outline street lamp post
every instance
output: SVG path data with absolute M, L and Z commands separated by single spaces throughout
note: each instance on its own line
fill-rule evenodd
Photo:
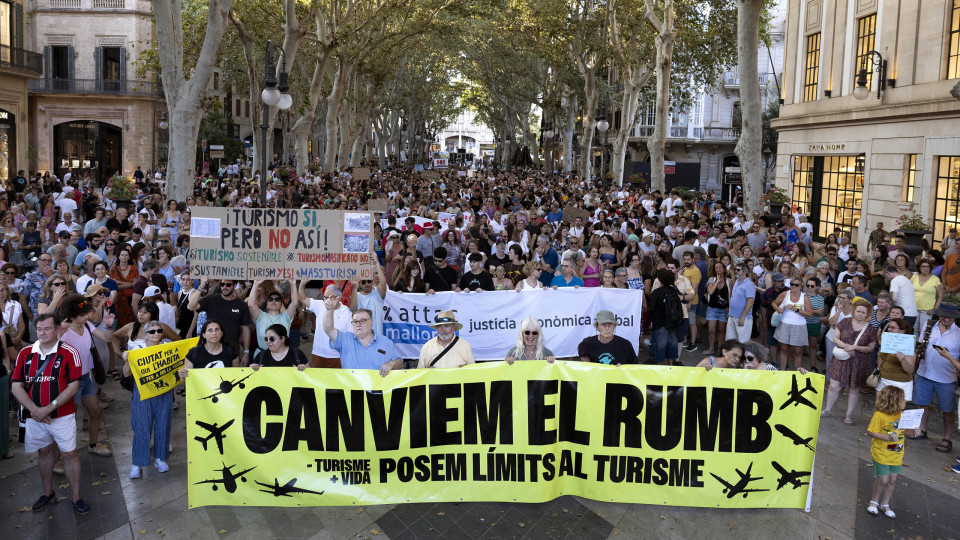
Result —
M 289 94 L 288 74 L 285 69 L 285 53 L 280 46 L 274 45 L 268 40 L 265 51 L 265 77 L 264 88 L 261 94 L 262 106 L 262 121 L 260 126 L 261 134 L 261 171 L 260 182 L 262 206 L 266 207 L 267 177 L 267 137 L 269 117 L 269 107 L 276 106 L 281 110 L 287 110 L 292 104 L 292 98 Z M 274 63 L 274 49 L 279 49 L 280 53 L 284 55 L 284 62 L 281 66 L 278 82 L 277 73 L 277 67 Z
M 597 120 L 597 128 L 602 134 L 601 163 L 601 179 L 602 193 L 606 195 L 606 156 L 607 136 L 610 125 L 606 117 L 606 107 L 604 106 L 598 111 Z

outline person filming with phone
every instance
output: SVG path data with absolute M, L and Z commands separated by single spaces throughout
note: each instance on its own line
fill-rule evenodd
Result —
M 939 308 L 932 313 L 940 319 L 928 321 L 920 331 L 920 351 L 914 384 L 913 400 L 915 404 L 925 409 L 920 428 L 911 439 L 927 439 L 927 427 L 933 395 L 936 394 L 939 407 L 943 414 L 944 430 L 944 438 L 936 448 L 937 452 L 946 453 L 953 451 L 952 434 L 957 412 L 957 399 L 955 393 L 957 389 L 957 375 L 960 368 L 960 328 L 955 324 L 960 315 L 960 309 L 955 305 L 948 303 L 941 303 Z

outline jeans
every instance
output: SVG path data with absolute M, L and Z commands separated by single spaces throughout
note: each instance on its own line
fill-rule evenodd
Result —
M 664 327 L 660 327 L 651 331 L 651 356 L 655 363 L 664 364 L 666 359 L 675 359 L 679 358 L 678 349 L 678 329 L 672 329 Z

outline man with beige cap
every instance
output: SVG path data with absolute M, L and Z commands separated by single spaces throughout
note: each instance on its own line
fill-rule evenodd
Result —
M 419 357 L 418 368 L 443 368 L 462 367 L 475 362 L 470 343 L 454 334 L 464 326 L 456 320 L 454 311 L 440 311 L 431 325 L 437 332 L 437 336 L 431 339 L 423 345 Z

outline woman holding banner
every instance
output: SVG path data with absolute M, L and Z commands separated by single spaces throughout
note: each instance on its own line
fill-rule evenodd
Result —
M 144 340 L 146 337 L 145 330 L 147 322 L 154 321 L 159 322 L 159 308 L 154 302 L 144 302 L 139 308 L 135 321 L 124 326 L 113 333 L 113 343 L 115 351 L 127 350 L 126 344 L 132 341 L 137 342 Z M 161 339 L 167 339 L 171 341 L 176 341 L 181 339 L 178 333 L 167 325 L 160 323 L 163 330 L 163 334 Z
M 199 368 L 214 368 L 239 366 L 239 355 L 229 346 L 222 343 L 223 329 L 219 322 L 208 318 L 201 328 L 198 344 L 186 354 L 184 366 L 179 373 L 181 378 L 186 378 L 190 369 Z
M 153 436 L 154 465 L 159 473 L 165 473 L 170 469 L 166 461 L 169 456 L 174 392 L 168 391 L 153 397 L 141 400 L 138 387 L 134 383 L 131 401 L 131 426 L 133 430 L 132 464 L 128 478 L 134 479 L 142 477 L 142 468 L 150 465 L 151 431 Z M 143 339 L 127 339 L 126 350 L 123 354 L 123 376 L 131 376 L 131 371 L 127 358 L 130 351 L 141 348 L 151 347 L 159 345 L 165 334 L 164 325 L 157 320 L 150 320 L 143 325 Z
M 262 367 L 296 367 L 301 371 L 309 366 L 309 361 L 301 350 L 291 347 L 287 329 L 283 324 L 274 324 L 265 330 L 264 335 L 267 347 L 256 356 L 254 362 L 249 365 L 255 372 Z
M 520 326 L 517 340 L 513 348 L 508 351 L 505 361 L 511 366 L 516 360 L 546 360 L 550 363 L 554 363 L 556 359 L 554 354 L 544 346 L 544 338 L 541 326 L 538 320 L 533 317 L 527 317 L 522 321 Z
M 288 305 L 284 307 L 282 295 L 275 289 L 266 294 L 264 310 L 260 306 L 261 280 L 256 280 L 247 299 L 247 303 L 252 317 L 256 324 L 257 351 L 254 356 L 268 349 L 268 343 L 266 336 L 267 329 L 279 324 L 284 327 L 288 332 L 299 305 L 298 298 L 298 288 L 295 281 L 290 285 L 291 299 Z

